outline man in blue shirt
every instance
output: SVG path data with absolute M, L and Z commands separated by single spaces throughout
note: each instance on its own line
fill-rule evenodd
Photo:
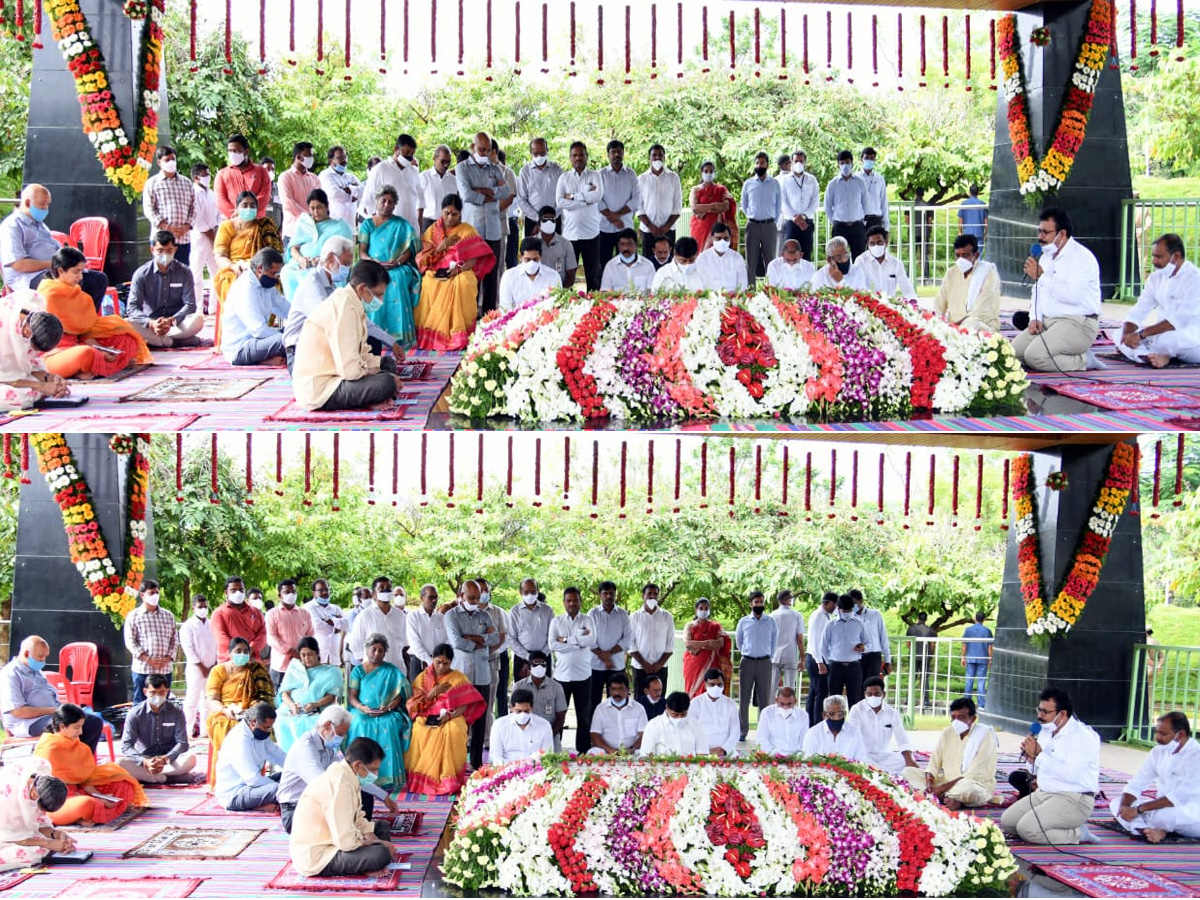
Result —
M 862 621 L 854 615 L 855 600 L 847 593 L 838 597 L 838 614 L 825 627 L 821 637 L 821 657 L 824 661 L 818 665 L 820 675 L 828 675 L 827 697 L 845 691 L 849 708 L 858 703 L 863 697 L 863 676 L 862 657 L 865 649 L 866 631 Z
M 984 710 L 986 703 L 986 678 L 992 655 L 992 631 L 982 624 L 985 619 L 985 613 L 979 610 L 975 615 L 975 623 L 965 629 L 964 635 L 962 662 L 966 670 L 966 696 L 970 696 L 977 691 L 977 707 Z
M 769 156 L 761 150 L 754 158 L 754 175 L 743 183 L 741 195 L 742 208 L 747 220 L 745 239 L 745 251 L 748 283 L 753 285 L 757 276 L 766 272 L 766 268 L 775 257 L 778 239 L 777 224 L 781 208 L 781 188 L 778 180 L 768 175 Z
M 268 246 L 257 252 L 251 260 L 249 269 L 234 282 L 222 310 L 222 333 L 221 350 L 226 359 L 234 366 L 258 365 L 281 366 L 286 362 L 282 330 L 289 313 L 288 303 L 279 287 L 279 277 L 283 264 L 282 253 Z
M 988 216 L 988 206 L 978 196 L 980 189 L 979 184 L 970 184 L 969 189 L 969 197 L 963 201 L 957 214 L 959 222 L 959 234 L 973 235 L 976 239 L 982 252 L 986 237 Z
M 742 655 L 739 670 L 739 712 L 740 740 L 746 740 L 749 726 L 748 715 L 752 691 L 760 717 L 763 710 L 773 702 L 774 688 L 772 681 L 772 658 L 778 643 L 778 624 L 773 617 L 765 615 L 765 597 L 762 591 L 753 591 L 750 595 L 752 614 L 742 617 L 736 628 L 736 643 Z

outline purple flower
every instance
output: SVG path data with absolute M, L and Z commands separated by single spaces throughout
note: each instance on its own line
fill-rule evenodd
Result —
M 683 410 L 668 392 L 666 381 L 662 376 L 651 372 L 649 358 L 653 353 L 659 330 L 671 313 L 672 304 L 669 299 L 649 303 L 633 317 L 618 349 L 617 364 L 624 380 L 635 395 L 629 402 L 634 413 L 645 411 L 653 418 L 682 418 Z
M 647 782 L 640 783 L 628 790 L 618 805 L 609 826 L 608 846 L 613 859 L 621 873 L 635 878 L 639 887 L 647 894 L 667 893 L 668 885 L 658 874 L 652 857 L 642 852 L 635 835 L 643 825 L 651 802 L 658 792 L 662 779 L 657 777 Z
M 830 867 L 825 879 L 856 889 L 865 876 L 870 859 L 870 851 L 875 842 L 873 837 L 851 820 L 852 809 L 836 795 L 832 788 L 815 779 L 805 775 L 798 775 L 788 781 L 788 787 L 801 801 L 803 808 L 813 814 L 828 833 L 830 842 Z

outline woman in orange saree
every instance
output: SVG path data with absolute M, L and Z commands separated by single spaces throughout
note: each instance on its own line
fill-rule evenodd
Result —
M 412 720 L 412 738 L 404 760 L 408 792 L 434 795 L 447 795 L 457 793 L 467 779 L 467 739 L 470 725 L 486 712 L 486 701 L 463 674 L 452 669 L 453 649 L 447 644 L 439 644 L 433 651 L 432 663 L 414 680 L 412 697 L 406 705 Z
M 116 763 L 98 765 L 91 748 L 80 740 L 85 718 L 84 710 L 73 704 L 63 704 L 55 712 L 47 731 L 43 733 L 35 747 L 34 754 L 50 762 L 52 775 L 67 784 L 68 800 L 49 817 L 54 825 L 89 824 L 103 824 L 113 821 L 130 806 L 150 806 L 140 783 Z
M 414 314 L 418 349 L 448 351 L 464 349 L 475 328 L 478 284 L 497 264 L 492 250 L 472 226 L 462 223 L 462 201 L 456 194 L 449 194 L 444 198 L 441 217 L 426 230 L 422 238 L 422 249 L 415 259 L 422 276 L 419 301 Z
M 699 598 L 695 605 L 695 617 L 684 629 L 685 653 L 683 663 L 684 684 L 689 696 L 696 697 L 705 691 L 705 673 L 711 668 L 717 668 L 723 673 L 727 695 L 732 678 L 732 644 L 721 625 L 710 618 L 711 608 L 707 598 Z
M 74 247 L 63 247 L 52 258 L 49 275 L 39 283 L 37 290 L 45 302 L 47 311 L 59 319 L 63 327 L 63 335 L 57 347 L 42 358 L 46 370 L 61 377 L 83 380 L 115 374 L 133 364 L 148 364 L 154 362 L 149 347 L 133 326 L 119 315 L 102 316 L 97 313 L 93 299 L 80 286 L 86 266 L 86 257 Z
M 691 234 L 702 252 L 711 246 L 711 230 L 716 221 L 724 221 L 730 228 L 731 246 L 736 249 L 738 245 L 737 202 L 729 189 L 715 180 L 715 164 L 711 161 L 705 161 L 701 168 L 702 183 L 692 188 L 690 196 L 690 205 L 692 212 L 690 227 Z

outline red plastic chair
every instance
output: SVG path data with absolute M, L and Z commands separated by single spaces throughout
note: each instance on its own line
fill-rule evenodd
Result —
M 76 246 L 76 245 L 69 234 L 57 231 L 51 231 L 52 237 L 62 246 Z
M 70 681 L 75 697 L 74 703 L 91 707 L 93 704 L 94 687 L 98 669 L 98 649 L 96 644 L 89 642 L 75 642 L 66 644 L 60 649 L 58 671 Z
M 60 703 L 71 703 L 80 704 L 74 684 L 67 679 L 61 672 L 43 671 L 44 677 L 55 689 Z M 116 762 L 114 739 L 114 734 L 111 724 L 105 722 L 102 729 L 102 735 L 107 741 L 110 757 L 110 762 Z
M 75 221 L 70 228 L 70 238 L 73 243 L 82 247 L 82 251 L 87 259 L 87 267 L 91 270 L 103 271 L 109 240 L 110 227 L 108 220 L 102 217 L 86 217 Z

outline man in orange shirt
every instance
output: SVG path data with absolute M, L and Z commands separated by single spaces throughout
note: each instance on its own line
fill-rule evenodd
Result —
M 231 638 L 240 637 L 250 642 L 252 659 L 259 659 L 267 643 L 266 627 L 263 613 L 247 604 L 244 583 L 240 577 L 230 575 L 226 583 L 225 594 L 226 602 L 217 608 L 210 618 L 210 627 L 216 640 L 218 662 L 223 663 L 229 660 L 229 643 Z
M 301 638 L 313 635 L 313 621 L 307 610 L 297 605 L 297 582 L 293 579 L 284 579 L 278 585 L 279 604 L 266 613 L 267 640 L 271 649 L 270 660 L 270 677 L 277 690 L 291 661 L 296 658 L 297 647 Z
M 295 232 L 299 218 L 308 211 L 308 197 L 311 192 L 321 187 L 319 177 L 311 171 L 314 164 L 313 145 L 308 142 L 296 142 L 293 149 L 293 165 L 278 177 L 279 196 L 283 211 L 282 234 L 286 243 L 290 241 Z
M 237 204 L 237 196 L 244 191 L 251 191 L 256 195 L 259 211 L 265 211 L 271 202 L 271 182 L 265 168 L 251 161 L 248 140 L 241 133 L 230 136 L 227 144 L 228 165 L 217 172 L 213 188 L 218 209 L 223 219 L 230 219 Z

